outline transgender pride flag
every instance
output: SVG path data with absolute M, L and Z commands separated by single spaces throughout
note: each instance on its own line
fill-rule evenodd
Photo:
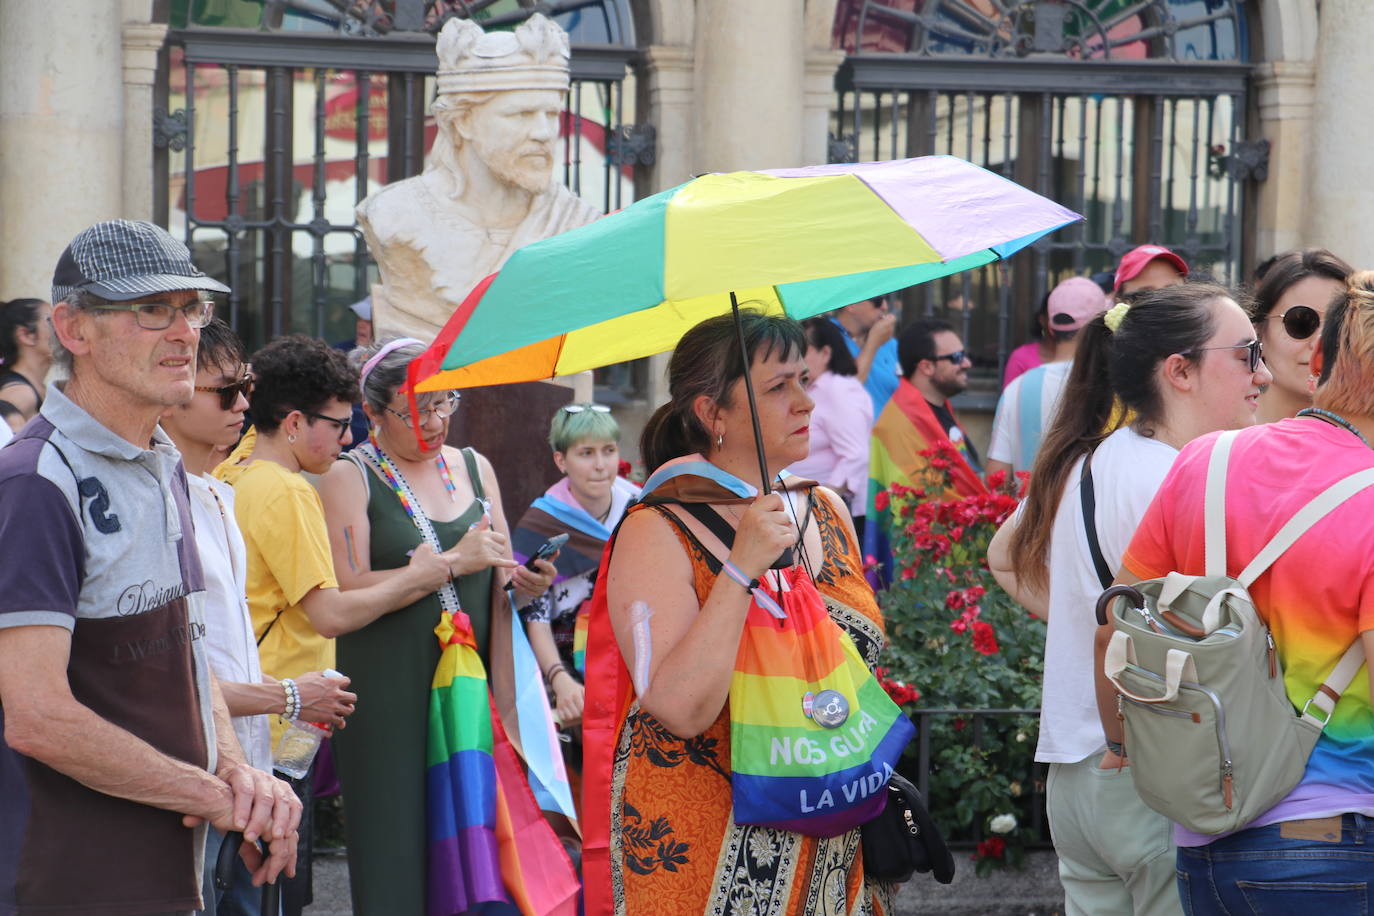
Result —
M 492 708 L 485 669 L 477 653 L 469 619 L 461 610 L 456 616 L 445 611 L 435 631 L 443 648 L 432 684 L 427 762 L 428 846 L 428 911 L 431 916 L 447 916 L 468 912 L 575 916 L 580 884 L 562 844 L 540 812 L 519 759 Z

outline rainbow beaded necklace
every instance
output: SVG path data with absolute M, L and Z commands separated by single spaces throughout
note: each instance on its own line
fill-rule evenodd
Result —
M 374 429 L 369 432 L 369 441 L 375 453 L 378 465 L 388 484 L 393 490 L 407 515 L 413 522 L 416 518 L 417 508 L 409 496 L 413 491 L 380 444 Z M 435 459 L 446 490 L 451 501 L 457 501 L 456 488 L 449 468 L 441 450 Z

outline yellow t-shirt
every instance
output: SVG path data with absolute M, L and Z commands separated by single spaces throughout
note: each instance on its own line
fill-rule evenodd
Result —
M 302 475 L 292 472 L 271 460 L 256 460 L 246 465 L 221 464 L 214 474 L 234 487 L 236 516 L 247 550 L 246 592 L 255 636 L 262 640 L 259 646 L 262 671 L 275 678 L 292 677 L 333 667 L 335 659 L 334 641 L 319 635 L 299 602 L 314 588 L 337 588 L 322 505 L 318 493 Z

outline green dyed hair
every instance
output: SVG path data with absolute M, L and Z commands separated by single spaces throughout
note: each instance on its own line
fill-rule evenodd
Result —
M 587 408 L 579 412 L 570 412 L 564 408 L 559 408 L 555 413 L 550 427 L 549 444 L 554 452 L 565 452 L 578 442 L 585 440 L 619 442 L 620 427 L 611 413 L 592 410 L 591 402 L 578 405 Z

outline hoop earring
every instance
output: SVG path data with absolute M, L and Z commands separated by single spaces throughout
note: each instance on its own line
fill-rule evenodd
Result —
M 723 433 L 718 433 L 716 443 L 718 449 L 723 447 L 724 437 Z
M 288 443 L 295 443 L 297 437 L 293 434 L 288 434 L 287 439 Z

